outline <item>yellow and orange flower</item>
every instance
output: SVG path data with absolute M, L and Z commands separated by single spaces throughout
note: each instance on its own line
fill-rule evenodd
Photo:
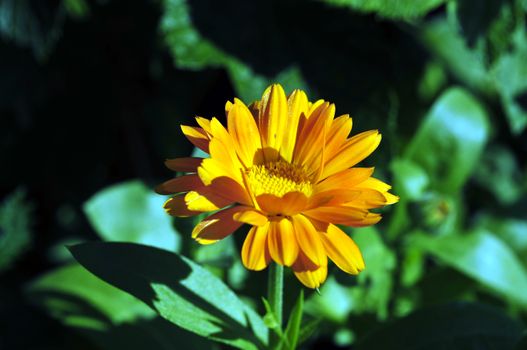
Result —
M 180 158 L 167 160 L 166 165 L 170 170 L 188 173 L 158 185 L 157 192 L 164 194 L 176 194 L 163 205 L 169 214 L 175 216 L 190 216 L 205 212 L 214 212 L 195 227 L 191 235 L 201 244 L 209 244 L 225 238 L 244 224 L 251 225 L 241 251 L 242 263 L 250 270 L 265 269 L 272 260 L 281 265 L 290 266 L 299 280 L 308 287 L 317 288 L 326 280 L 328 257 L 341 269 L 350 274 L 358 274 L 364 267 L 364 262 L 360 251 L 352 239 L 335 224 L 357 227 L 372 225 L 381 219 L 380 214 L 368 210 L 397 202 L 398 198 L 388 192 L 390 186 L 372 176 L 374 168 L 354 167 L 373 152 L 380 143 L 381 137 L 377 130 L 368 131 L 348 138 L 353 121 L 347 114 L 335 118 L 335 105 L 322 100 L 310 103 L 304 91 L 295 90 L 287 97 L 280 85 L 272 85 L 264 92 L 261 100 L 255 102 L 248 107 L 238 99 L 226 103 L 227 129 L 216 119 L 196 118 L 199 127 L 182 126 L 182 131 L 194 145 L 209 154 L 209 158 Z

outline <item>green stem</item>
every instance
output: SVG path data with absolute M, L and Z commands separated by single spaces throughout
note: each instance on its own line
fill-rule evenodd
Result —
M 269 267 L 268 284 L 268 300 L 279 327 L 283 326 L 282 325 L 282 319 L 283 297 L 283 266 L 276 263 L 272 263 Z M 278 335 L 274 332 L 270 331 L 270 337 L 269 348 L 274 349 L 278 344 L 280 340 Z

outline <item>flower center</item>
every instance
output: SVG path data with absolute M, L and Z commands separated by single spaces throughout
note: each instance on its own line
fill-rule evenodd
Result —
M 292 192 L 301 192 L 308 197 L 313 193 L 313 186 L 305 171 L 299 166 L 282 161 L 278 161 L 261 165 L 255 165 L 247 170 L 247 174 L 248 184 L 252 193 L 256 196 L 263 194 L 269 194 L 281 197 L 287 193 Z

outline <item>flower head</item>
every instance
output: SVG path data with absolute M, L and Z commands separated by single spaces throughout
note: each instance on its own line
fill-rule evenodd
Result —
M 326 280 L 328 257 L 341 269 L 350 274 L 358 274 L 364 267 L 364 262 L 360 251 L 352 239 L 336 225 L 359 227 L 375 224 L 382 218 L 369 210 L 397 202 L 398 198 L 388 192 L 390 186 L 372 176 L 373 168 L 354 167 L 374 151 L 380 143 L 381 137 L 377 130 L 367 131 L 348 138 L 353 121 L 347 114 L 335 118 L 335 106 L 322 100 L 310 103 L 304 91 L 295 90 L 287 97 L 280 85 L 271 85 L 263 94 L 262 99 L 248 106 L 238 99 L 226 104 L 227 128 L 216 119 L 195 118 L 199 126 L 182 126 L 182 131 L 194 145 L 209 154 L 209 158 L 180 158 L 167 160 L 166 164 L 171 170 L 188 173 L 161 184 L 156 190 L 161 194 L 176 194 L 165 203 L 165 210 L 173 216 L 190 216 L 205 212 L 214 212 L 194 228 L 192 235 L 199 243 L 209 244 L 225 238 L 244 224 L 251 225 L 240 253 L 245 268 L 262 271 L 272 260 L 279 264 L 291 267 L 298 279 L 307 287 L 316 288 Z

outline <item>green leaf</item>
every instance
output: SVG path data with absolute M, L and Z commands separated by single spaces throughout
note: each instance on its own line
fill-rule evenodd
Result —
M 395 177 L 394 187 L 398 195 L 405 200 L 414 200 L 421 199 L 427 189 L 429 182 L 428 176 L 424 170 L 419 166 L 411 161 L 406 159 L 395 159 L 391 165 L 391 170 Z
M 298 67 L 293 65 L 283 70 L 275 76 L 265 76 L 257 73 L 248 65 L 234 56 L 228 53 L 203 36 L 194 26 L 190 12 L 189 6 L 186 0 L 163 0 L 164 11 L 160 26 L 161 31 L 164 35 L 166 43 L 173 54 L 176 66 L 180 68 L 197 70 L 212 67 L 224 67 L 229 74 L 238 96 L 247 103 L 259 99 L 267 86 L 274 82 L 281 83 L 287 92 L 299 88 L 306 90 L 307 86 Z
M 334 276 L 330 275 L 320 289 L 320 294 L 314 294 L 305 302 L 305 311 L 314 317 L 317 317 L 337 323 L 344 323 L 346 320 L 355 304 L 356 300 L 350 297 L 350 293 L 348 289 L 343 286 L 336 281 Z
M 72 254 L 88 270 L 105 281 L 133 295 L 144 302 L 169 321 L 185 329 L 210 339 L 243 349 L 254 349 L 265 346 L 267 341 L 268 331 L 263 321 L 253 310 L 248 307 L 220 280 L 206 270 L 184 257 L 162 250 L 142 245 L 125 243 L 106 243 L 98 242 L 82 244 L 70 247 Z
M 0 272 L 9 268 L 18 257 L 27 249 L 31 242 L 31 223 L 32 205 L 26 202 L 25 198 L 25 190 L 18 189 L 3 200 L 0 206 Z
M 470 87 L 487 94 L 492 94 L 495 92 L 492 78 L 488 73 L 486 65 L 486 54 L 484 49 L 481 45 L 473 48 L 469 48 L 457 27 L 445 19 L 435 20 L 424 26 L 421 31 L 421 39 L 424 44 L 435 57 L 439 61 L 446 65 L 452 74 Z
M 100 280 L 78 264 L 73 264 L 52 271 L 32 282 L 27 291 L 32 295 L 32 299 L 37 300 L 40 305 L 47 309 L 49 313 L 67 325 L 95 329 L 105 329 L 113 325 L 129 323 L 138 319 L 152 319 L 156 314 L 143 303 L 130 295 Z M 83 302 L 90 307 L 83 306 Z M 94 311 L 87 312 L 91 308 Z
M 514 134 L 519 135 L 527 125 L 527 105 L 519 103 L 518 98 L 523 95 L 527 94 L 527 64 L 524 63 L 527 61 L 527 34 L 523 28 L 515 34 L 514 49 L 501 56 L 492 69 L 492 73 L 497 87 L 500 94 L 510 127 Z
M 444 263 L 471 277 L 501 295 L 527 308 L 527 272 L 511 249 L 496 236 L 483 230 L 479 230 L 469 234 L 433 237 L 423 234 L 415 237 L 411 244 L 420 248 L 438 258 Z
M 142 350 L 149 347 L 157 349 L 170 350 L 176 343 L 183 348 L 202 349 L 210 349 L 210 344 L 203 339 L 176 326 L 161 318 L 150 308 L 142 302 L 127 293 L 116 288 L 99 279 L 78 264 L 74 264 L 59 268 L 48 273 L 31 282 L 27 289 L 27 293 L 32 301 L 64 324 L 75 329 L 101 348 L 110 350 L 117 349 Z
M 447 0 L 400 0 L 396 1 L 374 0 L 323 0 L 332 5 L 348 7 L 361 12 L 370 13 L 375 13 L 382 17 L 385 17 L 393 19 L 404 19 L 408 20 L 423 16 L 430 11 L 444 3 Z
M 488 137 L 489 124 L 487 114 L 478 101 L 466 91 L 460 88 L 450 88 L 438 98 L 425 118 L 418 131 L 406 150 L 404 158 L 410 160 L 424 169 L 428 175 L 431 187 L 447 194 L 457 194 L 477 165 L 481 154 Z
M 368 228 L 353 229 L 352 237 L 361 250 L 367 268 L 357 276 L 358 286 L 350 288 L 353 301 L 353 313 L 372 312 L 376 313 L 379 319 L 386 319 L 388 316 L 388 306 L 392 292 L 393 281 L 392 272 L 396 265 L 396 256 L 384 243 L 380 234 L 374 227 L 366 227 Z
M 323 321 L 319 318 L 315 318 L 317 319 L 313 319 L 302 325 L 299 333 L 298 344 L 301 344 L 313 337 L 313 334 L 319 329 L 320 323 Z
M 300 329 L 302 318 L 303 313 L 304 295 L 303 289 L 302 289 L 296 303 L 291 312 L 286 328 L 285 333 L 285 337 L 287 340 L 286 348 L 292 350 L 296 349 L 300 333 Z
M 357 350 L 398 349 L 428 349 L 433 350 L 446 349 L 455 350 L 478 349 L 512 349 L 514 345 L 521 337 L 522 327 L 517 321 L 511 319 L 500 311 L 490 306 L 481 304 L 454 303 L 420 310 L 408 316 L 391 323 L 382 328 L 371 333 L 360 341 L 357 345 Z
M 510 205 L 517 201 L 522 196 L 522 188 L 521 179 L 522 175 L 512 150 L 501 145 L 492 145 L 486 149 L 480 163 L 475 172 L 475 180 L 492 193 L 499 203 L 505 205 Z
M 139 181 L 131 181 L 109 187 L 97 193 L 84 204 L 84 210 L 91 224 L 103 239 L 107 241 L 119 241 L 141 243 L 173 251 L 178 251 L 180 246 L 180 235 L 174 230 L 170 217 L 161 209 L 166 198 L 156 194 Z

